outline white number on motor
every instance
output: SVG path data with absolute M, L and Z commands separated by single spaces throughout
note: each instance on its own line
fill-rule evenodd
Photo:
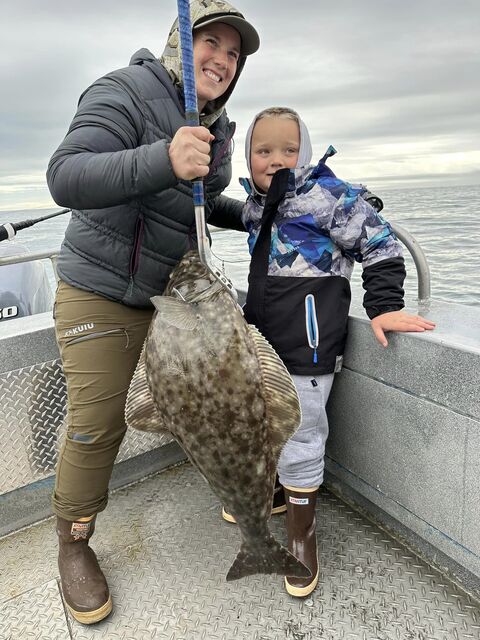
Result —
M 18 307 L 16 306 L 8 306 L 10 307 L 0 308 L 0 319 L 4 319 L 16 317 L 18 314 Z

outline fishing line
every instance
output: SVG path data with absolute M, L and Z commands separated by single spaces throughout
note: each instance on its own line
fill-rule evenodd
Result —
M 218 255 L 214 252 L 212 248 L 210 250 L 213 256 L 224 263 L 235 264 L 245 263 L 249 263 L 250 262 L 250 258 L 246 259 L 230 260 L 224 258 Z

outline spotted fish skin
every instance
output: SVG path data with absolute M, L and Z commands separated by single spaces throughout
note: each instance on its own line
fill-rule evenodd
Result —
M 234 515 L 242 535 L 241 549 L 227 576 L 231 580 L 255 573 L 277 573 L 293 576 L 310 576 L 310 571 L 274 539 L 268 527 L 272 501 L 276 467 L 281 448 L 298 427 L 301 417 L 297 394 L 288 372 L 274 351 L 256 329 L 246 323 L 240 309 L 226 289 L 209 274 L 196 252 L 189 252 L 174 270 L 164 295 L 152 299 L 156 309 L 146 340 L 143 354 L 131 385 L 138 390 L 127 397 L 126 420 L 137 428 L 152 431 L 170 431 L 228 510 Z M 148 392 L 153 402 L 148 420 L 136 419 L 137 406 L 145 406 Z

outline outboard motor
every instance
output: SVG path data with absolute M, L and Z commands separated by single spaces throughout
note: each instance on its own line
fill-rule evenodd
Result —
M 53 305 L 53 296 L 44 263 L 35 261 L 0 266 L 0 323 L 12 319 L 50 311 Z M 15 242 L 2 242 L 0 246 L 0 257 L 24 255 L 29 253 L 26 247 Z
M 0 265 L 0 323 L 12 319 L 50 311 L 53 306 L 53 295 L 44 264 L 37 260 L 6 265 Z M 21 256 L 29 253 L 27 248 L 12 241 L 18 231 L 28 228 L 40 222 L 71 212 L 71 209 L 65 209 L 34 219 L 30 219 L 12 223 L 4 223 L 0 225 L 0 258 L 11 256 Z

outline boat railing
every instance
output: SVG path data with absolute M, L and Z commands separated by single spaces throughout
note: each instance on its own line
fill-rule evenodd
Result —
M 47 259 L 50 259 L 55 274 L 56 276 L 56 262 L 58 257 L 59 251 L 58 249 L 50 249 L 48 250 L 25 253 L 25 254 L 2 257 L 0 255 L 0 266 L 24 263 Z
M 416 268 L 418 287 L 418 298 L 419 302 L 425 302 L 429 300 L 431 295 L 431 283 L 430 272 L 426 256 L 420 245 L 413 235 L 403 227 L 397 224 L 391 223 L 389 224 L 398 238 L 405 246 L 408 250 L 412 257 Z

